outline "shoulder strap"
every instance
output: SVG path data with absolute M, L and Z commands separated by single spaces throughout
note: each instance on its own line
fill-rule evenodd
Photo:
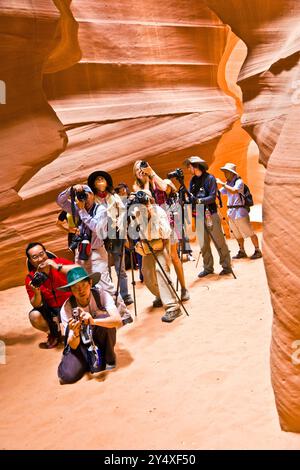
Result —
M 103 309 L 103 306 L 101 305 L 100 294 L 98 289 L 94 287 L 92 287 L 91 290 L 93 296 L 97 306 L 99 310 Z
M 73 309 L 77 307 L 77 302 L 73 294 L 72 297 L 71 295 L 69 299 L 72 309 Z

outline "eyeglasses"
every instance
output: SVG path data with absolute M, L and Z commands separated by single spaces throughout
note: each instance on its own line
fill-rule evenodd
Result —
M 38 259 L 43 257 L 45 255 L 45 251 L 41 251 L 41 252 L 35 255 L 32 255 L 30 256 L 33 261 L 39 260 Z

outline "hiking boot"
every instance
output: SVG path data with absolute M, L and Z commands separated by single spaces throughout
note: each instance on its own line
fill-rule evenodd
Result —
M 163 306 L 163 304 L 160 298 L 158 297 L 156 297 L 152 304 L 153 308 L 159 308 Z
M 230 269 L 223 269 L 219 274 L 220 276 L 227 275 L 232 273 L 232 270 Z
M 204 270 L 198 274 L 198 278 L 202 278 L 210 274 L 213 274 L 213 271 L 210 271 Z
M 186 288 L 182 288 L 181 293 L 181 301 L 187 301 L 191 298 L 190 297 L 188 290 Z
M 173 307 L 171 308 L 166 310 L 165 314 L 161 317 L 161 320 L 164 322 L 171 322 L 175 320 L 178 317 L 182 315 L 182 312 L 179 307 L 173 308 Z
M 233 256 L 232 259 L 236 259 L 247 258 L 247 255 L 245 251 L 243 250 L 239 250 L 237 254 L 238 255 Z
M 126 306 L 128 306 L 132 304 L 134 302 L 130 294 L 129 294 L 125 296 L 124 296 L 123 300 Z
M 106 371 L 110 371 L 116 368 L 116 363 L 110 363 L 112 364 L 106 363 L 105 371 L 106 369 Z
M 258 259 L 262 257 L 262 254 L 260 250 L 258 249 L 257 248 L 251 257 L 250 255 L 250 259 Z
M 56 347 L 59 345 L 61 338 L 62 337 L 58 337 L 51 335 L 53 334 L 48 334 L 46 342 L 43 342 L 39 343 L 39 348 L 42 349 L 51 349 Z

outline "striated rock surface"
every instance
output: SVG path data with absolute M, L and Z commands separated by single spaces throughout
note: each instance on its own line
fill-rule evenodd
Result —
M 55 0 L 52 4 L 48 2 L 32 2 L 17 2 L 14 7 L 25 5 L 28 10 L 24 27 L 30 38 L 31 61 L 37 59 L 33 53 L 33 42 L 48 44 L 39 53 L 39 68 L 35 67 L 25 55 L 22 61 L 31 71 L 31 84 L 24 97 L 19 94 L 16 102 L 8 98 L 7 113 L 12 113 L 13 103 L 21 111 L 24 101 L 30 103 L 34 124 L 25 116 L 23 129 L 16 128 L 15 119 L 6 121 L 10 135 L 10 151 L 16 160 L 17 149 L 22 148 L 22 163 L 17 160 L 18 174 L 14 174 L 15 182 L 5 174 L 7 198 L 12 187 L 15 199 L 20 202 L 15 208 L 2 213 L 1 242 L 4 251 L 9 252 L 11 261 L 9 267 L 4 257 L 0 262 L 0 266 L 5 267 L 7 275 L 0 283 L 1 288 L 20 283 L 24 273 L 23 249 L 32 238 L 45 240 L 55 252 L 65 246 L 65 239 L 55 227 L 55 219 L 59 210 L 54 202 L 56 194 L 67 185 L 85 180 L 90 171 L 100 167 L 112 172 L 116 184 L 122 179 L 132 183 L 132 163 L 138 158 L 147 159 L 162 176 L 182 163 L 183 158 L 192 153 L 200 153 L 211 162 L 219 140 L 239 117 L 236 100 L 219 82 L 220 71 L 227 65 L 222 59 L 230 31 L 202 1 L 135 1 L 129 0 L 108 2 Z M 52 29 L 30 30 L 31 17 L 52 25 Z M 32 104 L 40 99 L 54 122 L 42 122 L 43 113 Z M 10 70 L 13 76 L 19 76 L 20 64 L 17 59 Z M 9 171 L 10 159 L 6 153 L 5 162 Z M 13 37 L 6 37 L 6 43 L 9 48 Z M 26 148 L 30 149 L 30 159 L 25 159 Z M 66 150 L 62 152 L 67 136 L 69 141 Z M 55 112 L 46 104 L 45 95 Z
M 53 40 L 59 19 L 59 14 L 53 2 L 38 0 L 17 0 L 13 2 L 1 2 L 0 9 L 0 35 L 1 39 L 0 58 L 1 67 L 0 78 L 6 84 L 6 105 L 0 105 L 0 112 L 1 126 L 0 130 L 1 146 L 1 185 L 0 196 L 1 218 L 11 211 L 11 204 L 20 201 L 19 190 L 26 181 L 41 168 L 54 159 L 63 151 L 66 143 L 66 138 L 63 127 L 53 110 L 46 100 L 41 81 L 42 72 L 45 61 L 54 44 Z
M 242 120 L 243 126 L 253 137 L 259 146 L 261 159 L 267 167 L 264 203 L 264 257 L 274 313 L 271 353 L 272 380 L 281 427 L 286 431 L 300 432 L 300 346 L 299 291 L 299 276 L 300 252 L 297 247 L 299 243 L 299 209 L 298 205 L 300 169 L 299 157 L 300 147 L 299 133 L 300 115 L 299 105 L 300 101 L 300 69 L 299 64 L 300 52 L 300 3 L 296 0 L 261 1 L 257 0 L 247 0 L 243 2 L 243 10 L 239 9 L 240 1 L 206 0 L 207 5 L 247 44 L 248 54 L 239 76 L 239 84 L 243 90 L 244 112 Z

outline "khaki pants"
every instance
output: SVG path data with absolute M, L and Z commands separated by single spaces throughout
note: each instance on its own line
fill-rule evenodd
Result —
M 203 267 L 205 271 L 209 272 L 213 272 L 214 268 L 214 262 L 213 257 L 210 245 L 212 238 L 215 242 L 219 255 L 220 259 L 220 263 L 224 270 L 231 269 L 231 259 L 228 247 L 222 230 L 221 223 L 219 216 L 216 212 L 211 215 L 213 221 L 213 225 L 211 229 L 207 230 L 203 228 L 203 219 L 198 221 L 197 222 L 197 234 L 203 260 Z
M 145 283 L 147 287 L 152 293 L 155 296 L 160 298 L 165 308 L 175 307 L 179 306 L 175 295 L 168 284 L 158 264 L 151 253 L 150 255 L 143 256 L 142 261 L 142 271 Z M 164 250 L 155 252 L 158 259 L 169 279 L 170 279 L 170 265 L 166 258 L 167 256 L 169 259 L 169 256 L 166 249 Z

